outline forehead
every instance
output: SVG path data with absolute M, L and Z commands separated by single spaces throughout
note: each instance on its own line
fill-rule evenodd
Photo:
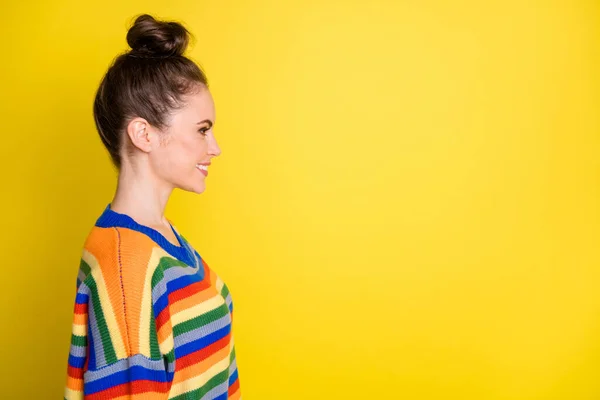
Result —
M 185 100 L 185 106 L 179 110 L 178 115 L 174 117 L 183 121 L 195 123 L 203 120 L 208 119 L 214 122 L 215 120 L 215 108 L 212 96 L 208 89 L 204 88 L 199 91 L 186 95 Z

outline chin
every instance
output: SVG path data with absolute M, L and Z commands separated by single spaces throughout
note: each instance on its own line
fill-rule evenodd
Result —
M 175 185 L 175 187 L 181 190 L 188 192 L 200 194 L 204 192 L 206 188 L 205 184 L 202 180 L 202 182 L 198 182 L 188 183 L 185 184 L 181 183 L 177 185 Z
M 195 193 L 200 194 L 204 192 L 206 188 L 206 187 L 203 181 L 202 183 L 196 184 L 192 187 L 191 191 Z
M 189 178 L 184 180 L 180 179 L 178 182 L 174 183 L 174 186 L 184 191 L 189 192 L 200 194 L 204 192 L 206 188 L 206 185 L 204 177 L 197 177 L 201 174 L 196 168 L 194 172 Z

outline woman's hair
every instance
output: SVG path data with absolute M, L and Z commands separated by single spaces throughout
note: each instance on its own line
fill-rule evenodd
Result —
M 102 141 L 108 150 L 114 165 L 120 170 L 121 164 L 121 145 L 124 141 L 128 147 L 128 142 L 123 139 L 127 125 L 134 117 L 143 117 L 153 126 L 161 130 L 168 126 L 170 113 L 183 105 L 183 97 L 202 87 L 208 87 L 206 75 L 196 63 L 183 55 L 188 44 L 191 35 L 186 28 L 177 22 L 160 21 L 145 13 L 137 17 L 127 33 L 127 41 L 131 49 L 115 58 L 102 80 L 96 93 L 93 108 L 95 124 Z

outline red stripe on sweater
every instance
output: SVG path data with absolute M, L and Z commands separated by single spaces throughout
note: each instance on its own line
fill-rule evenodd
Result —
M 169 302 L 171 305 L 180 300 L 184 299 L 202 291 L 210 287 L 210 282 L 205 280 L 193 283 L 188 285 L 173 292 L 169 296 Z
M 75 313 L 78 314 L 87 314 L 88 312 L 88 303 L 82 304 L 75 303 L 74 310 Z
M 208 346 L 204 348 L 177 359 L 176 364 L 177 370 L 182 369 L 190 366 L 200 362 L 205 359 L 209 357 L 216 352 L 229 345 L 231 334 L 231 332 L 224 337 L 220 339 Z
M 83 368 L 79 368 L 68 365 L 67 372 L 68 376 L 69 376 L 76 379 L 83 379 L 84 372 Z
M 239 378 L 236 378 L 235 382 L 228 388 L 228 396 L 230 396 L 234 394 L 239 388 Z

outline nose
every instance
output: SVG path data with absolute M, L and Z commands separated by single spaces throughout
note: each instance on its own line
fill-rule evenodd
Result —
M 220 155 L 221 154 L 221 150 L 215 138 L 213 141 L 211 141 L 208 151 L 209 153 L 210 154 L 215 157 Z

